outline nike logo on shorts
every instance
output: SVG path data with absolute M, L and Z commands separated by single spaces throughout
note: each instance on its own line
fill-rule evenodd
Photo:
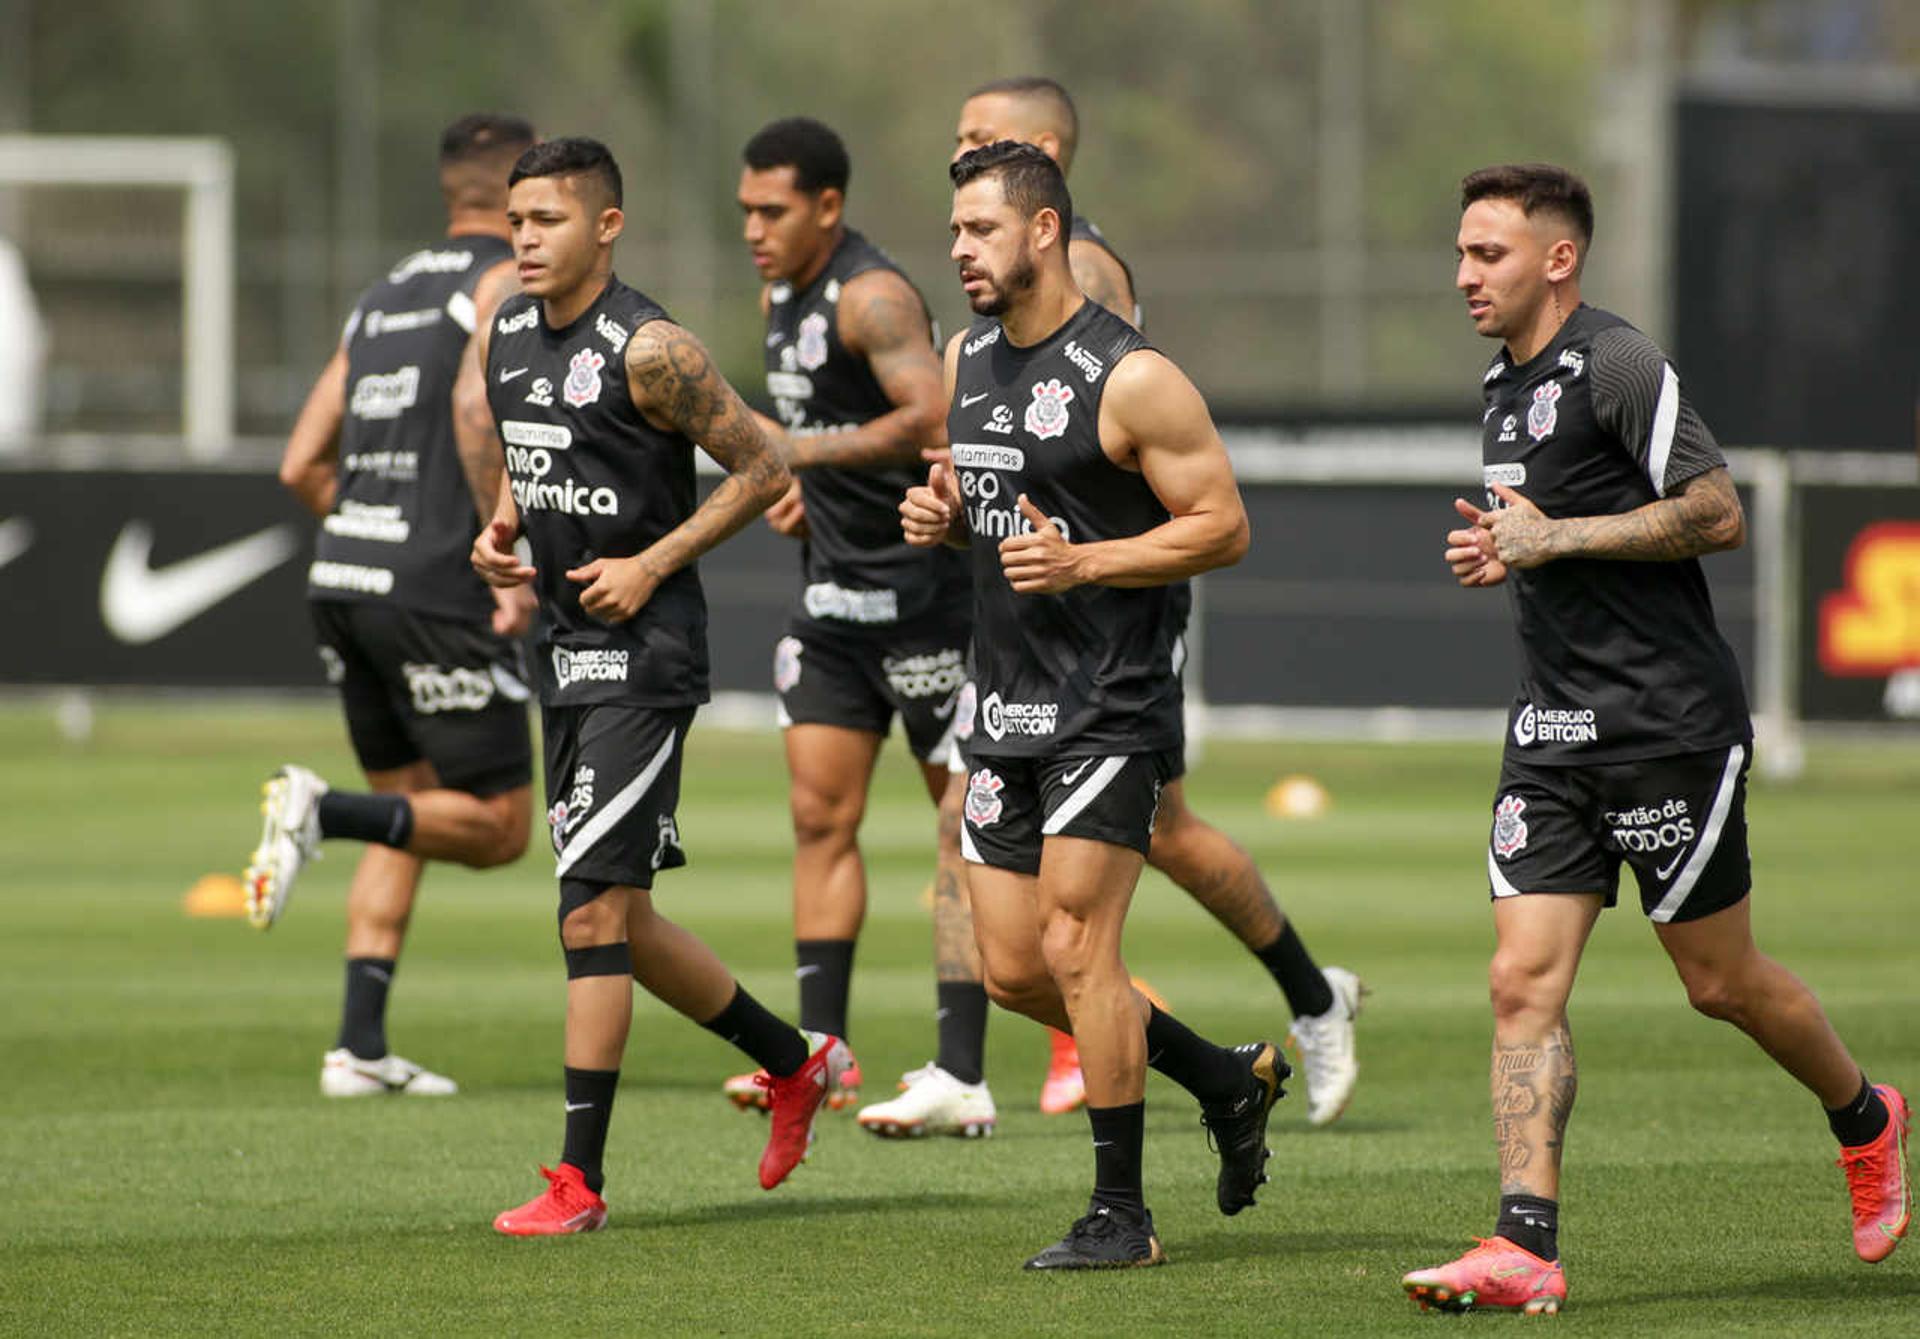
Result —
M 1690 853 L 1683 849 L 1667 865 L 1657 868 L 1655 872 L 1658 880 L 1665 883 Z
M 1070 772 L 1063 774 L 1062 783 L 1068 785 L 1073 785 L 1092 763 L 1093 759 L 1085 759 Z

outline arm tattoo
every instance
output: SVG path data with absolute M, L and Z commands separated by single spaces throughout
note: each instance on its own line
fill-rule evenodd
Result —
M 932 341 L 929 317 L 918 300 L 903 290 L 904 284 L 877 282 L 865 284 L 839 314 L 839 334 L 851 352 L 863 357 L 894 408 L 848 431 L 791 434 L 791 462 L 796 469 L 822 466 L 854 468 L 918 463 L 930 423 L 944 408 L 939 399 L 940 365 Z
M 1502 1194 L 1556 1194 L 1564 1137 L 1578 1085 L 1570 1030 L 1563 1019 L 1543 1042 L 1503 1045 L 1496 1040 L 1493 1051 L 1492 1090 L 1495 1133 L 1500 1158 Z M 1544 1190 L 1537 1182 L 1542 1173 L 1551 1176 L 1551 1191 Z
M 1089 298 L 1130 324 L 1134 318 L 1134 297 L 1118 262 L 1096 244 L 1083 242 L 1069 244 L 1069 264 L 1075 280 Z
M 790 480 L 785 466 L 734 389 L 722 377 L 697 337 L 673 323 L 658 319 L 645 325 L 629 341 L 625 357 L 630 392 L 643 415 L 663 421 L 705 449 L 728 470 L 728 477 L 681 523 L 642 554 L 649 569 L 662 578 L 688 564 L 746 524 L 780 497 Z
M 1627 560 L 1670 561 L 1691 558 L 1739 545 L 1744 536 L 1744 520 L 1736 489 L 1725 469 L 1713 469 L 1685 481 L 1676 493 L 1631 511 L 1616 515 L 1568 519 L 1558 523 L 1553 545 L 1558 555 Z

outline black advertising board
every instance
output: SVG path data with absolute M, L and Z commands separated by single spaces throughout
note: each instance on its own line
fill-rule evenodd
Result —
M 1805 486 L 1800 493 L 1801 527 L 1799 675 L 1801 716 L 1810 721 L 1871 722 L 1920 719 L 1920 488 Z
M 1913 313 L 1920 308 L 1920 271 L 1910 256 L 1920 219 L 1920 102 L 1737 99 L 1703 91 L 1680 97 L 1676 117 L 1674 299 L 1675 356 L 1693 403 L 1721 442 L 1758 447 L 1912 450 L 1920 376 L 1920 339 L 1914 334 Z

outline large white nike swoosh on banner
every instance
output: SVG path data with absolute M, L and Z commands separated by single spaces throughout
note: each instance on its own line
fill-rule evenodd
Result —
M 122 528 L 107 559 L 101 582 L 100 611 L 107 630 L 122 643 L 141 646 L 166 636 L 273 569 L 293 555 L 298 545 L 292 525 L 282 523 L 156 570 L 149 565 L 154 530 L 146 521 L 130 521 Z
M 7 566 L 25 553 L 31 546 L 35 537 L 32 522 L 27 517 L 14 517 L 0 523 L 0 568 Z

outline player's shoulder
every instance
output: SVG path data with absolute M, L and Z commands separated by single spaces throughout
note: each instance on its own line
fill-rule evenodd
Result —
M 1584 341 L 1584 351 L 1594 383 L 1601 388 L 1617 388 L 1630 383 L 1647 383 L 1658 386 L 1670 361 L 1664 350 L 1652 338 L 1623 318 L 1599 309 L 1585 309 L 1591 312 Z
M 980 357 L 1002 341 L 1003 329 L 998 319 L 991 317 L 977 317 L 971 324 L 954 335 L 948 346 L 949 355 L 958 350 L 958 358 L 969 360 Z
M 493 333 L 499 337 L 533 330 L 540 321 L 540 299 L 526 292 L 514 292 L 504 297 L 495 311 L 491 326 Z

